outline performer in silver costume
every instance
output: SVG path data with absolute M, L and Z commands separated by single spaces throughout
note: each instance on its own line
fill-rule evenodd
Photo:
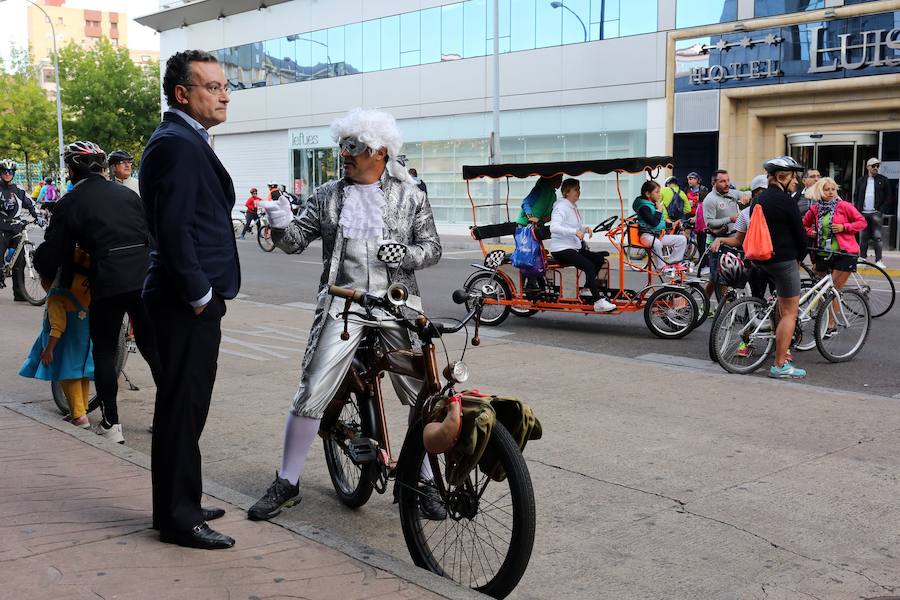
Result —
M 357 109 L 332 124 L 331 135 L 340 148 L 345 178 L 320 185 L 309 198 L 302 213 L 294 220 L 287 197 L 259 203 L 267 212 L 275 244 L 287 253 L 301 253 L 314 239 L 322 239 L 323 269 L 315 314 L 301 368 L 300 382 L 287 419 L 281 468 L 264 496 L 248 512 L 249 519 L 262 520 L 275 517 L 286 503 L 299 496 L 299 483 L 307 453 L 316 437 L 324 410 L 339 388 L 368 324 L 350 321 L 348 341 L 339 339 L 344 325 L 339 315 L 344 305 L 333 302 L 327 291 L 330 285 L 366 290 L 374 294 L 384 294 L 392 281 L 405 284 L 413 295 L 419 294 L 413 271 L 435 265 L 441 257 L 441 247 L 429 202 L 400 162 L 402 138 L 393 116 L 383 112 Z M 386 320 L 377 324 L 382 341 L 390 349 L 411 347 L 408 332 L 396 323 Z M 407 246 L 407 253 L 389 281 L 387 266 L 376 258 L 379 247 L 386 242 L 398 242 Z M 403 403 L 413 405 L 422 382 L 391 373 L 394 388 Z M 446 518 L 446 511 L 434 501 L 422 505 L 429 518 Z M 423 479 L 429 479 L 430 469 L 423 465 Z

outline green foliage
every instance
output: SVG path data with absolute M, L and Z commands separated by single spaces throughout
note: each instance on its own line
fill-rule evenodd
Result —
M 95 141 L 108 152 L 117 149 L 129 150 L 138 160 L 145 144 L 158 122 L 160 112 L 159 63 L 154 62 L 145 67 L 134 65 L 127 50 L 114 48 L 108 40 L 102 39 L 92 48 L 86 50 L 71 44 L 60 50 L 59 58 L 64 137 L 66 143 L 79 139 Z M 0 157 L 9 157 L 21 162 L 42 160 L 54 165 L 58 164 L 58 145 L 55 101 L 48 100 L 37 79 L 38 66 L 32 65 L 28 50 L 11 48 L 10 59 L 0 64 Z
M 3 92 L 0 96 L 0 157 L 32 162 L 42 160 L 57 163 L 53 159 L 58 153 L 55 110 L 54 105 L 47 98 L 34 76 L 34 70 L 28 66 L 26 53 L 24 62 L 14 56 L 12 62 L 13 70 L 9 72 L 0 71 L 0 88 Z
M 96 142 L 108 152 L 118 148 L 128 150 L 139 160 L 143 148 L 158 122 L 160 113 L 159 64 L 155 61 L 146 70 L 132 62 L 126 48 L 114 48 L 105 37 L 88 50 L 71 43 L 62 49 L 59 57 L 65 140 L 86 139 Z

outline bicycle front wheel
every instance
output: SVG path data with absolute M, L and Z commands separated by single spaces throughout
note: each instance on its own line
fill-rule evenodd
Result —
M 271 228 L 267 225 L 264 226 L 259 227 L 257 231 L 257 237 L 258 243 L 261 249 L 266 252 L 273 252 L 275 245 L 271 235 Z
M 861 259 L 858 263 L 858 268 L 864 269 L 851 275 L 852 280 L 866 298 L 870 306 L 872 318 L 880 317 L 890 311 L 894 304 L 896 296 L 895 284 L 890 276 L 886 271 L 875 264 Z
M 25 242 L 20 253 L 15 265 L 13 275 L 17 282 L 17 286 L 28 303 L 34 306 L 40 306 L 44 304 L 47 297 L 47 293 L 43 288 L 39 275 L 34 267 L 33 262 L 34 245 L 30 242 Z
M 533 547 L 535 531 L 535 505 L 533 489 L 527 466 L 519 448 L 505 427 L 498 422 L 494 425 L 485 453 L 497 457 L 506 475 L 504 481 L 495 481 L 476 466 L 460 486 L 451 486 L 442 479 L 446 467 L 443 455 L 430 455 L 432 468 L 441 497 L 448 514 L 444 520 L 427 520 L 420 511 L 418 502 L 423 493 L 419 490 L 420 467 L 425 457 L 421 423 L 410 429 L 403 451 L 410 453 L 401 460 L 406 466 L 398 476 L 397 483 L 400 516 L 404 537 L 412 559 L 416 565 L 495 598 L 503 598 L 513 591 L 527 568 Z
M 710 352 L 714 358 L 726 371 L 737 374 L 748 374 L 757 370 L 771 353 L 775 343 L 775 324 L 768 306 L 764 301 L 754 297 L 745 297 L 725 307 L 718 315 L 713 323 L 710 344 Z
M 845 290 L 840 291 L 837 306 L 832 302 L 823 303 L 816 318 L 815 331 L 816 345 L 823 357 L 832 362 L 846 362 L 856 356 L 865 344 L 870 330 L 871 315 L 868 303 L 864 295 L 856 290 Z

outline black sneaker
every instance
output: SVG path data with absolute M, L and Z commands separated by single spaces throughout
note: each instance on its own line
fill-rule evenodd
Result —
M 291 484 L 288 480 L 280 478 L 276 472 L 275 480 L 269 487 L 265 495 L 254 504 L 248 511 L 248 518 L 251 520 L 268 520 L 278 515 L 283 508 L 292 506 L 299 502 L 293 500 L 299 496 L 299 484 Z
M 421 482 L 419 488 L 420 493 L 419 500 L 419 505 L 420 513 L 425 519 L 437 521 L 444 521 L 447 517 L 447 510 L 437 488 L 431 480 L 427 482 Z

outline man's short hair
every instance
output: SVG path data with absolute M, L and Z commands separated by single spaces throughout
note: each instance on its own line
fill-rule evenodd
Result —
M 418 176 L 417 170 L 414 168 L 409 168 L 408 170 L 411 176 L 416 177 Z
M 723 174 L 728 175 L 728 171 L 724 169 L 717 169 L 713 174 L 712 181 L 715 182 L 718 180 L 719 175 Z
M 811 167 L 806 169 L 803 174 L 802 179 L 807 179 L 810 175 L 810 171 L 815 171 L 819 172 L 820 171 L 816 168 Z M 820 176 L 821 178 L 821 173 Z
M 186 50 L 173 55 L 167 59 L 165 73 L 163 79 L 163 90 L 168 106 L 176 109 L 178 105 L 176 100 L 175 91 L 176 86 L 180 85 L 185 86 L 193 83 L 192 79 L 191 62 L 203 62 L 218 63 L 217 58 L 211 53 L 201 50 Z

